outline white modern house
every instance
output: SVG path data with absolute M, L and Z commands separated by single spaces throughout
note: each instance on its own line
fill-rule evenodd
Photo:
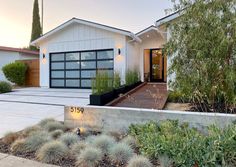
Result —
M 138 69 L 140 72 L 142 81 L 157 82 L 167 82 L 168 80 L 167 74 L 168 62 L 166 56 L 163 56 L 162 51 L 163 46 L 169 38 L 168 27 L 166 23 L 178 17 L 178 13 L 174 13 L 159 20 L 155 24 L 136 34 L 129 31 L 124 30 L 80 19 L 74 18 L 59 26 L 32 42 L 31 45 L 38 46 L 40 49 L 40 87 L 59 88 L 91 88 L 91 79 L 95 77 L 96 71 L 100 69 L 107 70 L 111 73 L 118 72 L 121 74 L 121 78 L 124 83 L 125 79 L 125 74 L 128 69 Z
M 39 52 L 27 50 L 25 49 L 14 48 L 10 47 L 6 47 L 0 46 L 0 81 L 7 81 L 7 80 L 4 75 L 2 71 L 2 67 L 8 64 L 16 61 L 17 60 L 24 60 L 39 59 Z

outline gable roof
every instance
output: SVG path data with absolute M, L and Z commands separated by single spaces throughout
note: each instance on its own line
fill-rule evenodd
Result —
M 74 23 L 77 23 L 86 25 L 109 31 L 120 34 L 131 37 L 132 38 L 135 40 L 140 41 L 140 39 L 135 36 L 132 32 L 125 30 L 109 26 L 94 22 L 81 19 L 76 18 L 72 18 L 72 19 L 62 24 L 50 31 L 45 34 L 37 39 L 31 42 L 31 45 L 35 45 L 39 42 L 57 32 Z
M 33 51 L 25 49 L 17 48 L 8 47 L 0 46 L 0 51 L 4 51 L 15 52 L 23 53 L 33 55 L 37 55 L 38 57 L 39 53 L 38 51 Z
M 178 11 L 177 11 L 160 19 L 156 21 L 155 25 L 158 27 L 158 26 L 162 26 L 161 25 L 173 20 L 179 17 L 180 15 L 181 17 L 181 12 L 185 9 Z
M 151 30 L 157 30 L 157 27 L 153 25 L 152 25 L 147 28 L 135 34 L 136 36 L 140 36 L 145 33 L 150 31 Z

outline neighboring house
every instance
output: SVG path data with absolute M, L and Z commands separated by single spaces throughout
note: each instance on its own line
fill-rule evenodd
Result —
M 91 88 L 91 79 L 95 77 L 97 70 L 102 69 L 108 70 L 110 73 L 119 72 L 124 83 L 125 79 L 125 74 L 128 69 L 136 69 L 140 71 L 142 81 L 157 82 L 167 82 L 169 78 L 167 76 L 167 69 L 168 63 L 167 58 L 163 55 L 162 50 L 163 46 L 167 41 L 169 37 L 168 28 L 166 23 L 176 18 L 179 14 L 175 13 L 157 21 L 155 26 L 151 26 L 144 30 L 134 35 L 132 32 L 104 25 L 80 19 L 74 18 L 52 30 L 31 43 L 32 45 L 40 47 L 40 87 L 61 88 Z
M 8 64 L 16 61 L 17 60 L 26 60 L 35 59 L 39 59 L 39 52 L 16 48 L 6 47 L 0 46 L 0 81 L 7 81 L 7 80 L 4 75 L 2 69 L 2 67 Z

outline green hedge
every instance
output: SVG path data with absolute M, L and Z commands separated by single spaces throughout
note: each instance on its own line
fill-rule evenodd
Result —
M 0 81 L 0 93 L 4 93 L 11 92 L 12 91 L 12 87 L 10 83 L 4 81 Z
M 201 167 L 232 166 L 236 166 L 236 125 L 234 124 L 224 129 L 217 128 L 216 126 L 209 126 L 206 135 L 193 128 L 189 128 L 188 124 L 179 125 L 177 121 L 165 121 L 159 124 L 155 122 L 150 122 L 146 124 L 142 125 L 131 125 L 129 129 L 129 133 L 135 137 L 138 141 L 138 145 L 142 154 L 148 155 L 151 159 L 155 160 L 164 155 L 166 155 L 172 159 L 174 163 L 173 165 L 179 167 L 190 167 L 197 166 Z
M 2 69 L 5 76 L 9 81 L 18 85 L 21 86 L 25 84 L 25 80 L 27 68 L 27 65 L 21 62 L 15 62 L 13 63 L 12 63 L 5 65 Z

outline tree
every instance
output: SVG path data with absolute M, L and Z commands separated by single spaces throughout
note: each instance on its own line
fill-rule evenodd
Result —
M 166 45 L 165 48 L 172 63 L 169 70 L 169 75 L 175 74 L 175 79 L 169 84 L 174 90 L 179 92 L 184 96 L 190 99 L 195 109 L 199 111 L 204 111 L 208 112 L 212 111 L 219 112 L 236 112 L 236 31 L 236 0 L 180 0 L 180 2 L 174 5 L 174 9 L 179 11 L 181 15 L 176 21 L 176 22 L 170 25 L 171 33 L 171 38 Z
M 39 7 L 38 0 L 36 0 L 34 1 L 33 14 L 32 29 L 31 38 L 31 42 L 36 39 L 40 37 L 42 34 L 42 30 L 40 20 L 39 11 Z M 37 50 L 37 48 L 33 46 L 30 46 L 30 49 L 35 50 Z

